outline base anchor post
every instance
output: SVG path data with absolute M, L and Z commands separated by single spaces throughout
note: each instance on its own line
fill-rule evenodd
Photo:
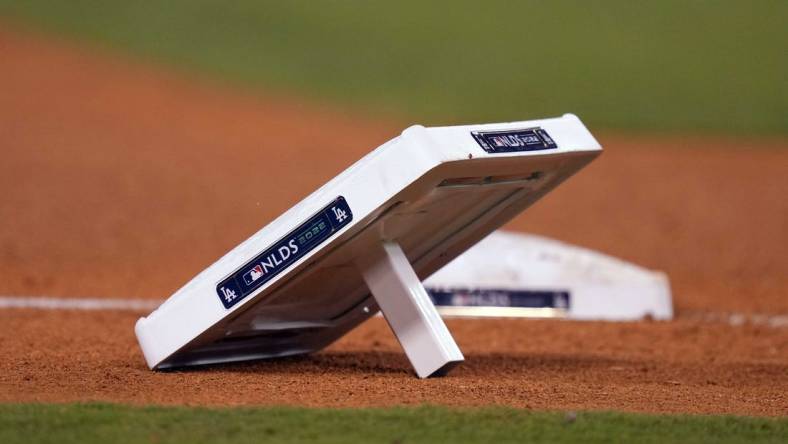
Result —
M 378 250 L 366 259 L 368 263 L 358 264 L 365 281 L 389 325 L 400 343 L 420 379 L 443 374 L 465 359 L 462 354 L 400 246 L 395 242 L 383 241 L 377 245 Z

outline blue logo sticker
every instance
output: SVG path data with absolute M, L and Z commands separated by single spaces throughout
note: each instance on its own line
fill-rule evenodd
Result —
M 480 146 L 488 153 L 504 153 L 553 149 L 557 148 L 557 145 L 552 138 L 548 135 L 546 131 L 540 128 L 529 128 L 531 129 L 500 131 L 472 131 L 471 134 Z
M 271 279 L 286 269 L 310 251 L 328 239 L 343 227 L 352 221 L 353 215 L 344 197 L 340 196 L 279 241 L 265 250 L 234 273 L 219 283 L 216 288 L 217 294 L 225 308 L 229 309 Z

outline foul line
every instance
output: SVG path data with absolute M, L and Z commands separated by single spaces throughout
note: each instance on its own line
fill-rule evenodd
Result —
M 159 299 L 118 299 L 96 298 L 75 298 L 36 296 L 0 296 L 0 309 L 10 309 L 15 308 L 53 310 L 122 311 L 150 312 L 157 308 L 163 301 Z M 788 327 L 788 315 L 775 315 L 693 311 L 689 311 L 679 315 L 676 320 L 693 320 L 711 323 L 726 323 L 733 326 L 748 325 L 760 325 L 777 328 L 783 328 Z M 452 317 L 464 317 L 452 312 L 442 313 Z M 537 318 L 545 316 L 533 316 Z
M 158 307 L 164 300 L 129 299 L 74 298 L 36 297 L 0 296 L 0 309 L 15 308 L 25 308 L 55 310 L 110 310 L 133 311 L 151 311 Z

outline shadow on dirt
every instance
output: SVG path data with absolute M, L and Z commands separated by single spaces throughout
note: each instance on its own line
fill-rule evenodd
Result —
M 363 351 L 359 352 L 325 352 L 309 355 L 223 364 L 219 364 L 176 369 L 169 372 L 203 372 L 275 374 L 356 374 L 363 373 L 392 375 L 397 374 L 412 376 L 412 369 L 405 355 L 401 353 L 389 352 Z M 466 360 L 449 374 L 469 376 L 496 375 L 549 372 L 554 373 L 569 373 L 593 370 L 632 368 L 652 368 L 654 363 L 617 360 L 593 356 L 575 356 L 540 354 L 529 355 L 507 354 L 480 354 L 474 353 L 465 355 Z

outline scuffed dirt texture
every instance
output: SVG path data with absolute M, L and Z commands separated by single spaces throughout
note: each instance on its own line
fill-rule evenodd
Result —
M 788 415 L 788 329 L 686 322 L 617 324 L 524 320 L 450 320 L 448 324 L 467 359 L 444 378 L 417 380 L 383 318 L 373 318 L 326 351 L 309 357 L 212 367 L 180 372 L 150 372 L 145 365 L 132 331 L 137 314 L 113 312 L 64 312 L 21 310 L 1 310 L 0 319 L 2 355 L 0 361 L 0 401 L 116 401 L 134 403 L 206 405 L 279 404 L 314 406 L 383 406 L 426 403 L 456 405 L 507 405 L 537 409 L 608 409 L 649 412 L 725 413 L 755 415 Z
M 469 360 L 445 379 L 415 380 L 385 324 L 377 318 L 325 352 L 309 358 L 222 367 L 182 373 L 147 372 L 133 337 L 134 313 L 0 310 L 0 401 L 104 400 L 196 404 L 283 403 L 305 405 L 384 405 L 409 403 L 502 404 L 540 408 L 591 408 L 665 412 L 788 415 L 788 329 L 704 323 L 682 318 L 682 314 L 701 311 L 788 314 L 788 139 L 600 134 L 606 152 L 596 162 L 509 224 L 509 228 L 542 234 L 596 249 L 670 273 L 679 321 L 668 323 L 607 324 L 537 321 L 455 321 L 449 322 Z M 136 63 L 12 31 L 0 24 L 0 294 L 109 297 L 164 298 L 208 264 L 371 149 L 395 135 L 409 123 L 373 121 L 275 95 L 250 97 L 227 87 L 149 68 Z

